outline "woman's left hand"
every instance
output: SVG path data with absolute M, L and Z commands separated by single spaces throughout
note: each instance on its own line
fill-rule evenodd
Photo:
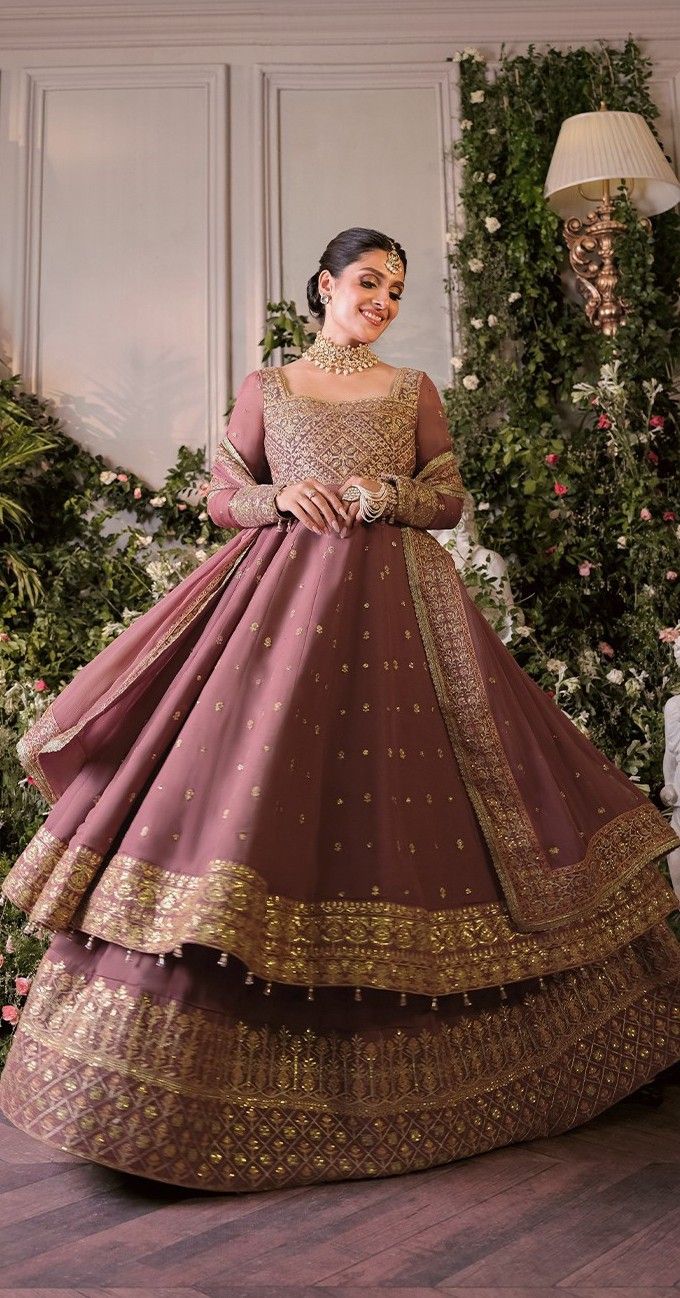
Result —
M 382 483 L 375 478 L 357 475 L 351 475 L 337 489 L 339 495 L 342 496 L 343 491 L 350 486 L 361 487 L 375 493 L 381 490 Z M 347 508 L 352 517 L 352 523 L 341 531 L 341 537 L 364 521 L 358 517 L 360 501 L 356 500 L 348 504 Z

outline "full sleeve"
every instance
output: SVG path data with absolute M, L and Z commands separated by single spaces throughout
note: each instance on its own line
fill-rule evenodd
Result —
M 278 522 L 282 516 L 277 510 L 274 499 L 285 483 L 273 484 L 264 448 L 263 393 L 259 370 L 255 370 L 247 375 L 240 387 L 228 422 L 226 435 L 220 444 L 213 463 L 210 483 L 206 498 L 206 507 L 209 517 L 217 526 L 225 528 L 250 528 Z
M 382 479 L 390 485 L 390 501 L 384 516 L 387 522 L 426 529 L 444 529 L 456 526 L 462 515 L 465 492 L 454 451 L 444 408 L 436 386 L 427 374 L 423 373 L 420 385 L 418 399 L 416 437 L 416 471 L 413 477 L 398 475 L 382 475 Z

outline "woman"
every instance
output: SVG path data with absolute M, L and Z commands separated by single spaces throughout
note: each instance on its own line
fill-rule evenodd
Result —
M 680 1057 L 680 948 L 666 921 L 676 901 L 655 863 L 679 842 L 660 813 L 523 672 L 468 597 L 451 557 L 427 531 L 458 523 L 464 494 L 439 395 L 426 373 L 381 363 L 371 347 L 398 315 L 407 262 L 403 249 L 377 230 L 354 228 L 331 241 L 308 285 L 309 306 L 323 327 L 307 353 L 287 367 L 255 370 L 243 382 L 213 468 L 207 507 L 214 522 L 238 534 L 78 673 L 20 744 L 21 759 L 53 807 L 7 878 L 4 893 L 54 936 L 32 986 L 0 1085 L 3 1111 L 24 1130 L 86 1158 L 156 1179 L 223 1192 L 406 1172 L 574 1127 L 637 1088 Z

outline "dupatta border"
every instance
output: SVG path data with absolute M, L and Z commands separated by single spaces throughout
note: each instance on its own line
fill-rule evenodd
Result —
M 655 806 L 647 799 L 611 819 L 591 836 L 584 857 L 570 865 L 555 867 L 546 858 L 547 847 L 539 840 L 501 740 L 476 657 L 461 592 L 461 582 L 451 556 L 427 533 L 404 527 L 401 532 L 411 593 L 436 694 L 465 786 L 488 844 L 511 915 L 519 928 L 543 930 L 561 925 L 598 906 L 637 871 L 678 845 L 677 837 Z

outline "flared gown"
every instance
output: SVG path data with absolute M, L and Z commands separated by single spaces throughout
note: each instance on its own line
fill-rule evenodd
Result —
M 213 1191 L 249 1190 L 407 1172 L 564 1130 L 588 1120 L 680 1058 L 680 947 L 667 921 L 677 902 L 658 865 L 679 841 L 662 814 L 524 673 L 468 595 L 452 558 L 427 530 L 456 525 L 465 494 L 438 392 L 422 370 L 401 369 L 388 396 L 333 402 L 290 393 L 283 369 L 264 368 L 244 379 L 212 471 L 208 508 L 214 523 L 239 532 L 77 673 L 19 744 L 19 756 L 52 808 L 4 881 L 4 894 L 53 936 L 27 998 L 0 1084 L 0 1106 L 16 1125 L 61 1149 L 134 1174 Z M 311 475 L 336 486 L 353 472 L 389 479 L 393 489 L 389 519 L 357 526 L 346 538 L 281 524 L 273 499 L 282 484 Z

